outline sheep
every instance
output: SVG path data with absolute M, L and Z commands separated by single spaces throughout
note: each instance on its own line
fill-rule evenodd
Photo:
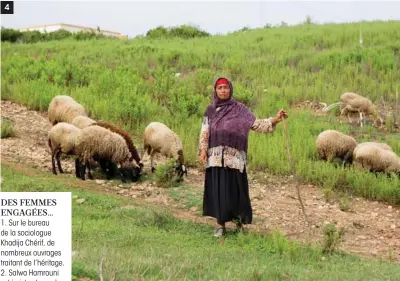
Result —
M 377 111 L 371 100 L 355 93 L 345 92 L 340 97 L 341 101 L 333 104 L 322 109 L 325 113 L 326 112 L 338 106 L 340 106 L 341 115 L 346 115 L 351 124 L 349 113 L 353 113 L 355 112 L 359 113 L 360 126 L 363 127 L 363 114 L 366 116 L 372 116 L 375 121 L 378 117 Z
M 117 127 L 112 124 L 104 122 L 99 121 L 92 124 L 90 125 L 96 126 L 100 126 L 105 128 L 109 130 L 122 136 L 125 140 L 129 150 L 130 151 L 132 156 L 130 159 L 131 162 L 134 159 L 139 166 L 140 168 L 140 172 L 141 172 L 144 165 L 143 164 L 136 149 L 132 140 L 128 132 Z
M 76 138 L 80 135 L 81 131 L 80 129 L 73 125 L 65 122 L 60 122 L 51 128 L 48 134 L 48 144 L 50 148 L 51 152 L 52 166 L 52 170 L 53 174 L 57 175 L 55 164 L 55 158 L 57 161 L 58 168 L 60 173 L 64 173 L 62 169 L 60 161 L 60 157 L 61 153 L 69 155 L 75 155 L 76 151 L 75 150 L 75 144 Z
M 316 145 L 319 157 L 324 160 L 331 162 L 337 157 L 341 159 L 344 167 L 346 162 L 352 163 L 352 156 L 354 148 L 357 146 L 357 141 L 352 137 L 335 130 L 325 130 L 319 134 L 316 140 Z
M 92 124 L 96 123 L 96 121 L 88 117 L 83 115 L 79 115 L 74 118 L 71 123 L 72 124 L 81 129 L 82 129 Z
M 391 173 L 396 173 L 400 176 L 400 157 L 396 155 L 396 153 L 391 150 L 386 149 L 381 146 L 373 144 L 359 146 L 353 153 L 353 158 L 356 166 L 375 173 L 381 172 L 390 174 Z
M 132 155 L 124 138 L 120 135 L 100 126 L 91 125 L 81 130 L 81 134 L 76 138 L 76 149 L 78 157 L 75 162 L 76 172 L 77 176 L 83 180 L 85 180 L 85 175 L 86 167 L 88 167 L 89 172 L 88 177 L 93 180 L 90 170 L 90 160 L 101 161 L 109 161 L 120 166 L 118 170 L 122 178 L 122 182 L 126 182 L 126 178 L 136 182 L 140 176 L 140 170 L 139 166 L 132 162 Z
M 58 95 L 53 98 L 49 105 L 48 110 L 48 116 L 49 120 L 53 126 L 60 122 L 64 122 L 71 123 L 73 119 L 77 116 L 87 116 L 84 107 L 78 103 L 72 98 L 68 96 L 62 95 Z
M 77 136 L 79 136 L 82 130 L 71 124 L 64 122 L 60 122 L 53 126 L 50 130 L 48 134 L 48 144 L 51 151 L 52 166 L 52 170 L 53 174 L 57 175 L 55 164 L 55 158 L 57 161 L 58 168 L 60 173 L 64 173 L 61 166 L 60 159 L 61 153 L 69 155 L 77 155 L 75 147 L 76 147 L 76 142 Z M 107 171 L 107 168 L 112 164 L 108 161 L 104 160 L 99 161 L 102 170 L 107 174 L 107 178 L 110 179 L 112 174 Z M 95 164 L 93 160 L 91 160 L 91 164 Z
M 184 157 L 182 143 L 178 135 L 169 128 L 169 127 L 162 123 L 158 122 L 152 122 L 145 128 L 144 135 L 144 150 L 142 156 L 142 158 L 146 150 L 148 155 L 150 155 L 151 161 L 151 171 L 154 172 L 153 159 L 156 153 L 160 153 L 162 155 L 166 157 L 175 159 L 178 163 L 176 167 L 176 171 L 178 174 L 179 179 L 181 179 L 185 173 L 187 177 L 187 169 L 184 164 Z
M 359 143 L 356 147 L 353 152 L 353 155 L 357 153 L 355 152 L 361 147 L 367 145 L 375 145 L 381 148 L 386 150 L 393 151 L 392 147 L 385 143 L 371 142 L 361 142 L 363 143 Z

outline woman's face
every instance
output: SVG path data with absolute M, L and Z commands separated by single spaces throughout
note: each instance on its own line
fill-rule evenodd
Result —
M 230 95 L 230 90 L 229 85 L 225 84 L 221 84 L 216 87 L 216 93 L 219 99 L 221 100 L 225 100 L 229 99 Z

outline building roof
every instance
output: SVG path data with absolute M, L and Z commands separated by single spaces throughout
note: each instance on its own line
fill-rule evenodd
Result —
M 59 23 L 55 24 L 49 24 L 33 26 L 24 28 L 19 28 L 22 29 L 26 29 L 37 28 L 53 26 L 59 26 L 64 27 L 62 26 L 69 27 L 73 27 L 82 29 L 86 30 L 97 31 L 97 28 L 94 28 L 82 26 L 69 24 L 62 23 Z M 99 30 L 101 31 L 111 33 L 117 35 L 123 35 L 122 33 L 118 32 L 101 29 Z

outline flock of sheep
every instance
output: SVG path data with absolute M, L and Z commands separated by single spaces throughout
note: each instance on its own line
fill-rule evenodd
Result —
M 319 134 L 316 140 L 316 144 L 318 155 L 321 159 L 326 160 L 330 162 L 337 158 L 341 158 L 343 166 L 347 163 L 354 163 L 356 167 L 372 172 L 392 173 L 396 173 L 400 175 L 400 158 L 393 150 L 390 146 L 384 143 L 370 142 L 357 143 L 356 139 L 352 137 L 335 130 L 326 130 Z M 341 101 L 324 107 L 322 111 L 328 111 L 336 106 L 340 106 L 341 115 L 345 115 L 349 118 L 348 113 L 359 112 L 360 124 L 362 126 L 364 120 L 363 116 L 372 116 L 376 121 L 378 115 L 375 107 L 369 99 L 354 93 L 345 93 L 341 95 Z
M 153 159 L 155 154 L 159 153 L 166 157 L 175 159 L 176 163 L 175 169 L 180 180 L 185 173 L 187 177 L 187 170 L 184 164 L 184 160 L 182 143 L 178 135 L 164 124 L 157 122 L 152 122 L 145 128 L 144 135 L 144 151 L 140 157 L 134 144 L 128 133 L 112 124 L 104 122 L 96 121 L 88 117 L 84 107 L 69 96 L 60 95 L 53 98 L 48 109 L 48 116 L 49 120 L 53 126 L 48 133 L 48 144 L 51 150 L 52 172 L 57 175 L 55 163 L 56 161 L 60 173 L 63 173 L 60 161 L 60 157 L 62 153 L 76 156 L 75 163 L 75 169 L 76 177 L 85 180 L 86 168 L 88 169 L 88 178 L 93 179 L 91 172 L 91 166 L 98 162 L 103 172 L 107 175 L 107 179 L 111 179 L 118 172 L 123 182 L 127 180 L 137 181 L 141 175 L 143 167 L 142 159 L 145 152 L 150 155 L 151 161 L 151 171 L 154 172 Z
M 91 168 L 97 161 L 109 180 L 118 173 L 123 181 L 129 180 L 137 181 L 141 175 L 144 166 L 141 159 L 147 151 L 151 161 L 151 172 L 155 171 L 153 160 L 156 153 L 160 153 L 164 156 L 176 160 L 175 169 L 180 180 L 185 173 L 187 176 L 187 169 L 184 164 L 184 159 L 182 143 L 178 135 L 164 124 L 157 122 L 152 122 L 144 129 L 143 154 L 140 157 L 131 138 L 127 132 L 109 123 L 97 121 L 89 118 L 83 106 L 68 96 L 59 95 L 53 98 L 48 109 L 48 118 L 53 126 L 48 133 L 48 144 L 51 150 L 52 172 L 57 175 L 55 161 L 61 174 L 63 172 L 60 161 L 60 154 L 75 155 L 75 176 L 85 181 L 86 167 L 88 171 L 88 178 L 93 179 Z M 326 130 L 318 135 L 316 142 L 317 151 L 320 158 L 330 162 L 339 157 L 345 166 L 346 162 L 353 163 L 358 167 L 373 172 L 396 173 L 400 174 L 400 159 L 388 144 L 372 142 L 357 143 L 355 138 L 334 130 Z M 324 107 L 323 111 L 328 111 L 335 107 L 340 106 L 341 115 L 358 112 L 361 126 L 365 116 L 372 116 L 377 120 L 377 112 L 373 104 L 369 99 L 353 93 L 345 93 L 341 95 L 341 101 Z
M 400 177 L 400 159 L 390 146 L 384 143 L 372 142 L 367 142 L 357 143 L 356 139 L 352 137 L 335 130 L 326 130 L 319 134 L 316 140 L 316 145 L 318 154 L 321 159 L 331 162 L 337 158 L 341 158 L 344 167 L 346 162 L 350 163 L 354 163 L 356 167 L 372 172 L 380 172 L 389 174 L 392 173 L 397 173 Z

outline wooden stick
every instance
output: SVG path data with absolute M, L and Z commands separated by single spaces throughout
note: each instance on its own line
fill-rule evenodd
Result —
M 292 156 L 290 152 L 290 143 L 287 125 L 283 116 L 282 119 L 281 118 L 283 124 L 286 142 L 286 147 L 290 165 L 291 167 L 291 172 L 293 176 L 295 181 L 295 185 L 297 190 L 297 193 L 302 210 L 303 214 L 308 225 L 309 226 L 311 226 L 310 222 L 307 216 L 303 202 L 300 194 L 300 190 L 295 170 L 294 160 L 293 162 Z

